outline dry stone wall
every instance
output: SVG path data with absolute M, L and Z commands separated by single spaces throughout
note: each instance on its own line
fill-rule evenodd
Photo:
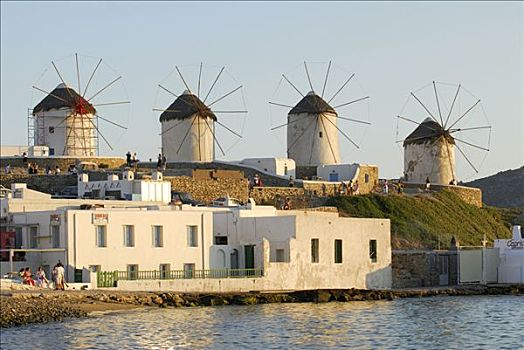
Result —
M 97 164 L 100 167 L 106 167 L 110 169 L 120 168 L 121 166 L 125 165 L 127 159 L 119 157 L 29 157 L 28 160 L 31 163 L 36 163 L 40 169 L 45 169 L 47 165 L 54 169 L 58 165 L 63 172 L 72 164 L 77 164 L 81 162 L 89 162 Z M 0 160 L 0 164 L 3 170 L 6 164 L 8 164 L 13 168 L 25 168 L 22 157 L 2 157 Z
M 26 183 L 28 188 L 41 192 L 53 194 L 61 191 L 68 186 L 73 186 L 77 184 L 77 179 L 76 175 L 61 174 L 59 175 L 37 175 L 15 174 L 3 174 L 0 177 L 0 184 L 6 188 L 10 188 L 12 183 Z
M 247 203 L 249 190 L 249 184 L 247 179 L 243 178 L 218 178 L 214 179 L 208 178 L 200 178 L 196 179 L 188 176 L 179 176 L 177 177 L 165 177 L 164 179 L 171 182 L 172 190 L 177 191 L 190 193 L 194 199 L 208 203 L 217 198 L 222 197 L 227 194 L 231 197 Z

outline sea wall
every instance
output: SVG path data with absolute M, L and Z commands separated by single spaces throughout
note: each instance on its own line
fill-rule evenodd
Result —
M 443 264 L 446 264 L 448 273 L 447 281 L 441 281 L 446 285 L 456 285 L 458 280 L 457 271 L 458 271 L 457 258 L 457 251 L 431 251 L 409 250 L 394 250 L 392 253 L 392 274 L 393 288 L 411 288 L 439 286 L 441 283 L 440 276 Z

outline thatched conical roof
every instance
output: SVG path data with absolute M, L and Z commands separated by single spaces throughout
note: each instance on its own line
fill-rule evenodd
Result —
M 163 122 L 175 119 L 182 120 L 190 117 L 197 113 L 202 117 L 208 117 L 216 121 L 217 119 L 214 113 L 196 96 L 189 91 L 186 91 L 176 99 L 160 116 L 160 122 Z
M 335 109 L 328 104 L 324 99 L 312 91 L 304 97 L 299 101 L 297 105 L 294 106 L 288 114 L 296 114 L 305 113 L 316 114 L 328 112 L 336 114 Z
M 420 144 L 425 143 L 429 141 L 433 141 L 443 136 L 445 137 L 449 144 L 455 144 L 454 138 L 438 123 L 432 119 L 428 117 L 410 134 L 406 137 L 403 143 L 404 146 L 411 144 Z
M 83 114 L 95 114 L 96 110 L 93 105 L 86 100 L 73 89 L 64 84 L 59 84 L 55 89 L 36 105 L 33 109 L 33 115 L 39 112 L 43 112 L 65 108 L 69 108 Z

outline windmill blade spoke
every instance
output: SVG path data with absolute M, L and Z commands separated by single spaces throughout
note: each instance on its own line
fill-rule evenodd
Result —
M 433 84 L 435 96 L 438 109 L 439 116 L 441 123 L 442 127 L 444 124 L 444 120 L 443 122 L 441 111 L 438 95 L 436 87 L 436 84 L 434 80 L 433 83 Z
M 450 129 L 454 126 L 467 115 L 470 111 L 474 109 L 474 107 L 478 105 L 479 104 L 481 100 L 479 99 L 458 119 L 449 127 Z
M 289 108 L 293 108 L 293 106 L 283 104 L 272 102 L 271 101 L 267 103 L 269 103 L 269 104 L 277 106 Z
M 331 65 L 331 61 L 330 59 L 328 66 L 326 73 L 326 74 L 322 90 L 321 98 L 323 98 L 325 90 L 327 83 L 330 70 Z
M 161 136 L 165 134 L 176 127 L 184 123 L 186 121 L 184 120 L 181 121 L 165 130 L 158 135 Z
M 431 112 L 429 110 L 420 100 L 413 92 L 410 93 L 415 99 L 424 109 L 430 116 L 434 121 L 438 123 L 438 122 Z
M 225 125 L 217 120 L 215 122 L 219 125 L 221 126 L 238 137 L 241 138 L 242 138 L 242 136 Z
M 97 107 L 101 106 L 118 105 L 125 104 L 129 104 L 132 102 L 130 101 L 117 101 L 119 102 L 114 102 L 102 103 L 94 104 L 93 106 Z
M 211 103 L 206 106 L 209 107 L 218 102 L 242 88 L 242 85 L 239 86 L 233 90 L 224 95 Z
M 216 136 L 214 132 L 210 126 L 207 120 L 207 118 L 204 118 L 204 120 L 207 126 L 213 137 L 213 138 L 217 144 L 223 156 L 225 156 L 225 153 Z
M 298 92 L 303 98 L 304 96 L 304 95 L 290 80 L 283 74 L 282 73 L 282 77 L 292 86 L 294 90 Z
M 338 95 L 351 80 L 355 75 L 355 73 L 352 73 L 351 75 L 337 91 L 333 96 L 329 99 L 328 104 Z
M 475 171 L 477 173 L 479 172 L 473 164 L 465 154 L 460 147 L 456 144 L 455 145 L 459 151 L 466 160 L 468 163 Z
M 122 78 L 122 76 L 119 76 L 105 86 L 97 92 L 87 100 L 88 102 L 92 100 L 95 97 L 108 88 L 113 84 Z
M 95 115 L 102 120 L 103 120 L 109 123 L 125 130 L 129 129 L 128 128 L 112 121 L 103 117 L 102 117 L 98 114 Z
M 332 124 L 343 136 L 347 139 L 358 149 L 359 149 L 359 146 L 345 133 L 334 123 L 328 118 L 325 119 Z
M 52 93 L 35 86 L 31 86 L 35 89 L 46 94 L 51 96 L 68 104 L 70 103 L 70 102 L 56 95 L 52 94 Z
M 307 64 L 304 60 L 305 73 L 306 71 L 307 78 L 312 92 L 313 90 L 314 92 L 314 90 L 311 80 L 309 72 L 307 66 Z
M 444 125 L 443 128 L 446 129 L 447 125 L 447 124 L 452 113 L 453 108 L 459 93 L 461 86 L 460 84 L 459 84 L 453 100 Z
M 192 121 L 192 122 L 188 128 L 188 129 L 185 134 L 176 152 L 177 156 L 188 135 L 191 130 L 191 129 L 195 122 L 198 117 L 194 117 Z
M 200 65 L 198 79 L 197 96 L 199 99 L 200 97 L 200 91 L 201 83 L 202 67 L 203 65 L 201 61 Z
M 181 72 L 177 66 L 175 66 L 176 69 L 184 85 L 189 92 L 191 92 L 191 90 L 183 77 L 182 73 Z
M 245 114 L 249 112 L 247 110 L 243 110 L 233 111 L 235 110 L 229 111 L 220 111 L 212 110 L 213 113 L 218 114 Z
M 489 149 L 484 147 L 479 146 L 469 142 L 459 139 L 455 137 L 454 136 L 454 140 L 461 142 L 475 148 L 486 151 L 489 151 Z
M 159 87 L 175 97 L 178 98 L 179 96 L 166 88 L 160 84 L 158 84 Z
M 321 113 L 320 118 L 320 120 L 323 126 L 324 130 L 324 131 L 326 134 L 326 135 L 331 152 L 334 158 L 334 162 L 337 163 L 337 159 L 332 146 L 331 141 L 329 137 L 329 133 L 328 133 L 326 128 L 325 125 L 324 121 L 324 117 Z
M 481 126 L 477 127 L 461 128 L 454 129 L 450 129 L 449 133 L 453 133 L 465 131 L 477 130 L 484 129 L 490 129 L 493 127 L 489 126 Z
M 354 122 L 368 125 L 372 125 L 372 123 L 366 121 L 355 119 L 345 117 L 337 116 L 339 115 L 334 115 L 335 118 L 346 120 Z
M 299 140 L 311 126 L 314 122 L 318 122 L 318 117 L 314 117 L 312 121 L 308 125 L 287 149 L 287 153 L 289 153 L 289 151 Z
M 157 108 L 153 108 L 152 110 L 154 111 L 167 112 L 179 112 L 179 110 L 162 109 Z
M 284 124 L 271 128 L 270 130 L 275 130 L 288 125 L 295 123 L 301 120 L 299 119 L 295 119 L 294 121 L 288 122 Z
M 78 92 L 80 95 L 81 91 L 80 73 L 78 58 L 78 54 L 76 53 L 75 52 L 76 69 L 77 74 Z
M 225 68 L 225 66 L 223 66 L 219 72 L 213 83 L 210 88 L 203 101 L 205 103 L 210 94 L 220 77 Z
M 367 97 L 363 97 L 346 103 L 338 105 L 333 107 L 334 109 L 348 105 L 361 101 L 368 99 L 369 99 L 370 96 L 365 96 Z
M 85 95 L 92 80 L 94 76 L 102 61 L 102 59 L 100 59 L 97 64 L 90 76 L 90 77 L 86 85 L 84 92 L 82 93 L 82 97 L 85 98 Z
M 53 61 L 51 61 L 52 64 L 55 70 L 61 81 L 64 85 L 66 90 L 71 97 L 74 98 L 73 94 L 72 93 L 69 89 L 67 83 L 66 85 L 65 81 L 62 76 L 57 67 Z
M 89 118 L 88 119 L 93 126 L 96 130 L 98 133 L 106 143 L 109 147 L 112 151 L 114 149 L 105 137 L 100 131 L 99 129 L 92 120 L 93 119 Z

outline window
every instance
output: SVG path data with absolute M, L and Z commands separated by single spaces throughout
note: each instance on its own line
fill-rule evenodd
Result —
M 56 225 L 51 225 L 51 239 L 52 247 L 55 248 L 59 248 L 60 246 L 60 226 Z
M 198 226 L 188 226 L 188 246 L 191 247 L 197 247 L 198 245 Z
M 29 228 L 30 244 L 30 248 L 36 248 L 38 243 L 38 227 L 34 226 L 33 226 Z
M 190 263 L 186 263 L 185 265 L 184 263 L 184 274 L 185 278 L 193 278 L 194 276 L 195 268 L 195 264 Z
M 323 137 L 323 133 L 321 130 L 319 133 L 319 138 L 322 138 Z
M 127 269 L 128 279 L 131 280 L 136 280 L 138 277 L 138 265 L 136 264 L 129 264 L 131 265 L 127 265 Z
M 370 240 L 369 243 L 369 256 L 372 262 L 377 262 L 377 241 L 375 240 Z
M 369 178 L 370 180 L 369 174 L 366 173 L 365 176 L 365 183 L 369 183 Z
M 319 263 L 319 239 L 317 238 L 313 238 L 315 239 L 311 239 L 311 262 L 314 263 Z
M 135 245 L 134 226 L 132 225 L 124 225 L 124 246 L 127 247 L 134 247 Z
M 101 265 L 89 265 L 89 269 L 90 271 L 95 273 L 101 271 Z
M 215 236 L 215 245 L 227 245 L 228 243 L 228 237 L 226 236 Z
M 337 238 L 334 242 L 335 261 L 335 263 L 342 263 L 342 240 L 338 239 Z
M 163 227 L 161 226 L 153 226 L 153 246 L 156 247 L 163 247 Z
M 160 264 L 159 268 L 160 272 L 160 278 L 163 279 L 168 279 L 170 274 L 170 264 Z
M 96 228 L 96 246 L 99 247 L 107 247 L 107 233 L 106 226 L 104 225 L 97 225 Z
M 276 249 L 276 262 L 284 262 L 285 260 L 285 250 L 283 249 Z

